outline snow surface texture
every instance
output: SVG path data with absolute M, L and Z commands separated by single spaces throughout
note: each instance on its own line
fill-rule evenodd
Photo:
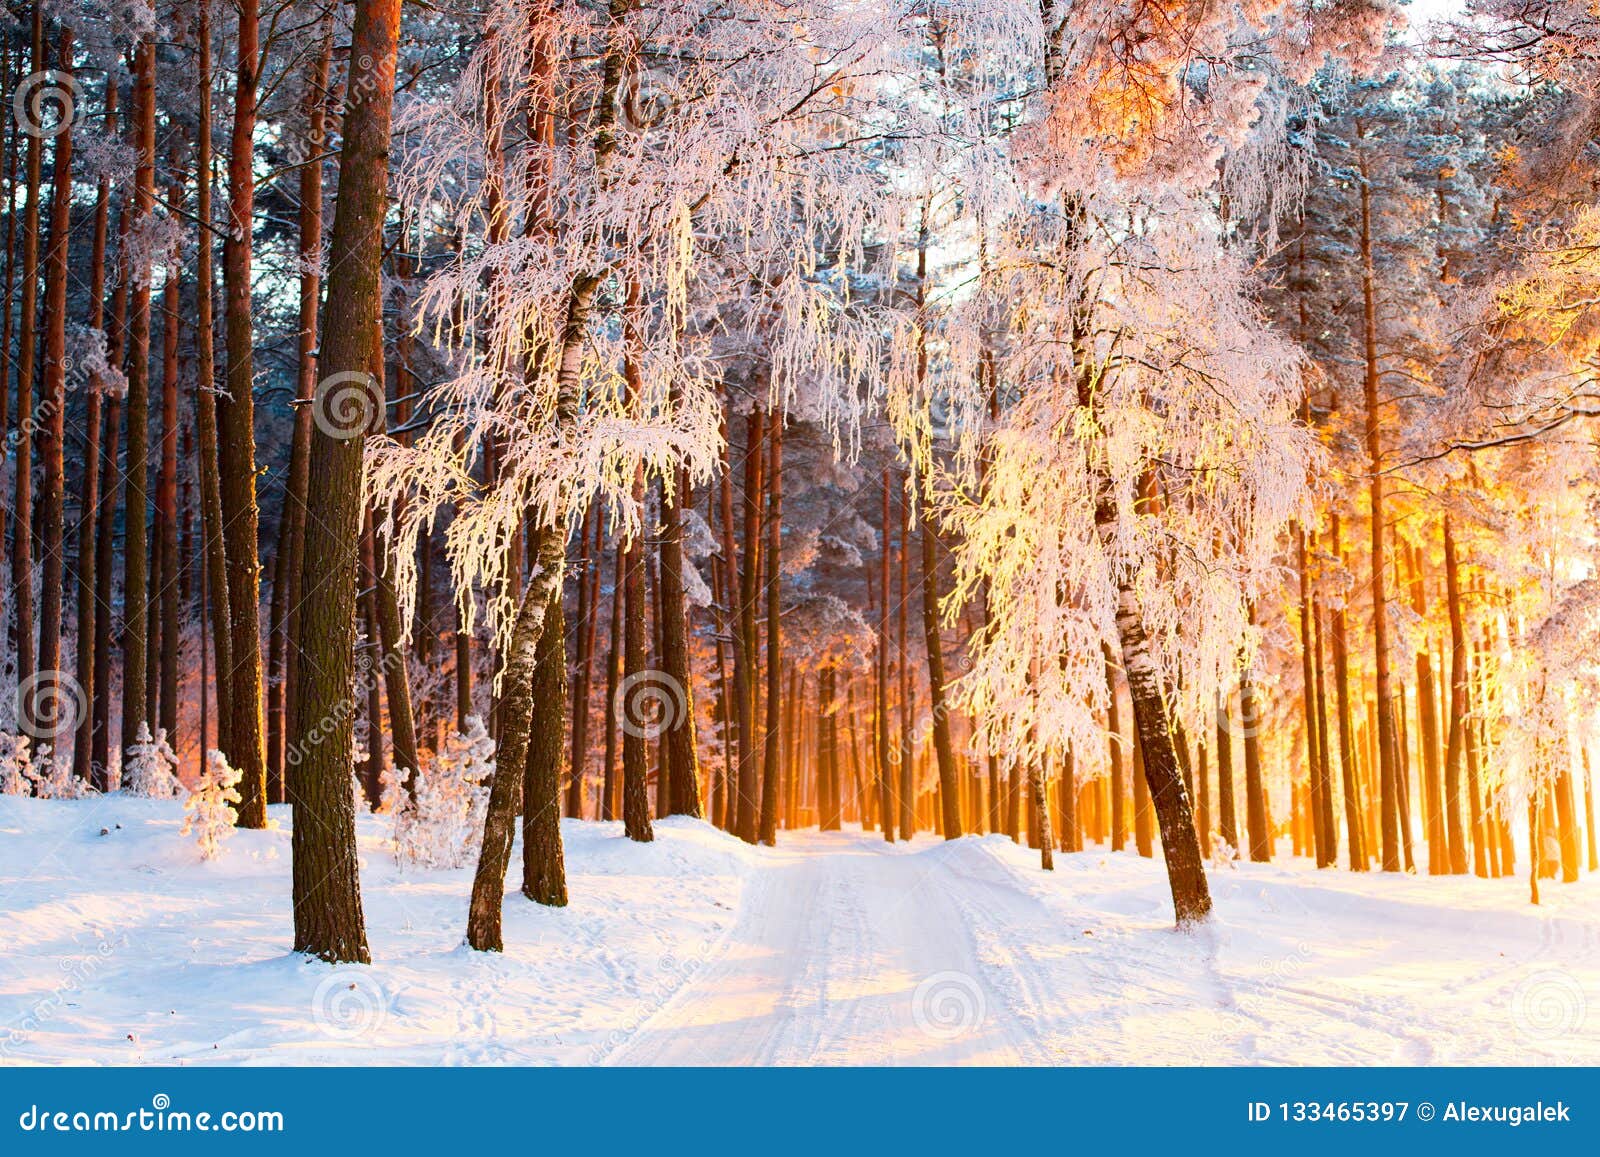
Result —
M 863 833 L 782 833 L 780 849 L 753 849 L 695 820 L 659 822 L 653 845 L 632 845 L 614 824 L 564 822 L 572 906 L 552 911 L 508 894 L 505 955 L 476 954 L 460 944 L 472 870 L 401 871 L 388 844 L 389 817 L 361 818 L 362 879 L 374 966 L 340 968 L 290 954 L 288 809 L 273 808 L 276 830 L 238 833 L 209 864 L 180 836 L 181 803 L 111 796 L 77 802 L 0 797 L 0 1063 L 591 1064 L 1133 1064 L 1600 1063 L 1600 877 L 1544 887 L 1545 907 L 1526 905 L 1526 882 L 1318 873 L 1301 862 L 1213 871 L 1217 919 L 1200 934 L 1175 933 L 1160 862 L 1098 851 L 1058 856 L 1055 874 L 1039 873 L 1035 855 L 1000 836 L 892 846 Z

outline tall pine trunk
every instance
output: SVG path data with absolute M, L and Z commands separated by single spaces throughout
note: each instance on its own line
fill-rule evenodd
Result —
M 1385 513 L 1377 338 L 1376 289 L 1371 236 L 1371 187 L 1364 153 L 1361 160 L 1360 205 L 1360 252 L 1362 269 L 1365 438 L 1368 457 L 1371 536 L 1371 591 L 1373 602 L 1377 737 L 1381 831 L 1381 863 L 1384 871 L 1401 871 L 1401 858 L 1397 821 L 1397 755 L 1390 668 Z
M 781 607 L 782 436 L 784 419 L 780 412 L 772 414 L 768 442 L 767 488 L 768 504 L 765 521 L 766 545 L 764 570 L 767 620 L 766 657 L 767 692 L 759 835 L 759 842 L 771 846 L 776 844 L 779 798 L 783 761 Z
M 63 678 L 61 650 L 64 580 L 65 531 L 64 512 L 64 452 L 66 396 L 66 323 L 72 200 L 72 132 L 64 131 L 55 136 L 52 205 L 46 260 L 44 368 L 39 422 L 42 483 L 38 513 L 41 571 L 38 666 L 43 678 L 54 684 Z M 60 756 L 60 736 L 76 722 L 59 714 L 60 697 L 36 700 L 35 709 L 49 717 L 36 720 Z M 55 67 L 70 76 L 74 39 L 70 30 L 62 30 L 58 36 Z
M 217 404 L 219 480 L 228 594 L 230 657 L 229 764 L 240 771 L 238 826 L 258 829 L 266 825 L 266 788 L 259 611 L 258 514 L 253 416 L 254 361 L 253 352 L 252 254 L 254 215 L 254 139 L 260 62 L 258 0 L 238 0 L 238 34 L 233 123 L 228 168 L 228 223 L 223 243 L 224 310 L 227 362 L 226 391 Z
M 332 721 L 308 747 L 290 786 L 296 815 L 293 828 L 295 948 L 332 960 L 369 961 L 358 878 L 353 801 L 349 784 L 353 735 L 348 713 L 339 711 L 352 685 L 357 562 L 361 519 L 363 429 L 346 431 L 331 427 L 312 435 L 310 469 L 318 484 L 308 495 L 301 640 L 306 659 L 295 745 L 308 734 L 307 721 Z M 382 370 L 381 259 L 387 201 L 388 157 L 400 9 L 399 0 L 357 0 L 351 54 L 352 67 L 339 168 L 340 180 L 331 245 L 322 366 L 327 372 L 317 400 L 326 403 L 325 388 L 363 380 L 369 406 L 382 404 L 377 376 Z M 500 896 L 494 896 L 497 925 Z

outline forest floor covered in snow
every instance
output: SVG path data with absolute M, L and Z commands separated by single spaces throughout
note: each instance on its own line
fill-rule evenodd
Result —
M 1600 1064 L 1600 875 L 1545 887 L 1544 906 L 1529 906 L 1525 881 L 1318 873 L 1304 861 L 1214 869 L 1215 920 L 1201 932 L 1176 933 L 1160 862 L 1095 850 L 1058 857 L 1055 873 L 1040 873 L 1036 854 L 998 837 L 892 845 L 860 831 L 781 833 L 779 849 L 752 849 L 698 821 L 665 820 L 649 846 L 627 842 L 617 824 L 564 823 L 571 906 L 556 911 L 507 895 L 504 955 L 472 953 L 461 941 L 472 870 L 400 872 L 389 849 L 387 817 L 360 819 L 361 872 L 373 966 L 332 966 L 291 954 L 289 810 L 274 807 L 274 830 L 236 833 L 217 860 L 201 863 L 194 842 L 180 837 L 181 804 L 113 797 L 67 802 L 0 796 L 0 1063 L 217 1064 L 1235 1064 Z

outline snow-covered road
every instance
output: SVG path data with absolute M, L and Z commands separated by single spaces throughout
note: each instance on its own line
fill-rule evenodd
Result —
M 337 968 L 290 954 L 287 830 L 237 833 L 220 860 L 203 864 L 178 831 L 179 805 L 112 798 L 69 803 L 0 797 L 0 1063 L 785 1064 L 1600 1063 L 1600 876 L 1546 888 L 1543 908 L 1527 906 L 1524 881 L 1319 873 L 1301 861 L 1213 870 L 1217 917 L 1199 933 L 1174 932 L 1160 863 L 1098 850 L 1057 858 L 1058 871 L 1039 873 L 1036 854 L 996 837 L 890 846 L 869 833 L 782 833 L 779 849 L 752 849 L 696 821 L 666 820 L 646 847 L 621 839 L 618 824 L 565 823 L 572 906 L 549 911 L 508 894 L 504 955 L 474 954 L 459 943 L 471 871 L 400 873 L 386 847 L 387 819 L 361 819 L 362 879 L 374 965 Z

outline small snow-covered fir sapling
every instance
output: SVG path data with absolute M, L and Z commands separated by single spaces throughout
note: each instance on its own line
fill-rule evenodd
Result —
M 203 860 L 215 859 L 220 853 L 222 844 L 233 832 L 238 813 L 232 805 L 242 801 L 237 786 L 242 776 L 241 770 L 230 767 L 220 751 L 214 749 L 207 752 L 206 766 L 199 781 L 191 791 L 185 803 L 186 816 L 180 835 L 197 837 Z
M 76 776 L 73 772 L 70 760 L 55 755 L 51 745 L 44 744 L 37 749 L 24 773 L 31 784 L 32 795 L 40 799 L 67 800 L 81 799 L 91 794 L 90 784 Z
M 489 784 L 495 771 L 495 745 L 479 716 L 468 716 L 466 730 L 449 736 L 435 757 L 425 763 L 414 778 L 414 796 L 402 797 L 395 811 L 394 840 L 397 860 L 403 865 L 427 868 L 455 868 L 464 866 L 476 858 L 489 792 Z
M 129 745 L 121 786 L 125 794 L 146 798 L 161 799 L 174 799 L 180 794 L 181 785 L 176 775 L 177 757 L 170 745 L 164 728 L 158 728 L 152 738 L 148 723 L 141 721 L 134 743 Z
M 11 795 L 26 795 L 31 793 L 31 737 L 25 734 L 13 734 L 0 732 L 0 794 Z

